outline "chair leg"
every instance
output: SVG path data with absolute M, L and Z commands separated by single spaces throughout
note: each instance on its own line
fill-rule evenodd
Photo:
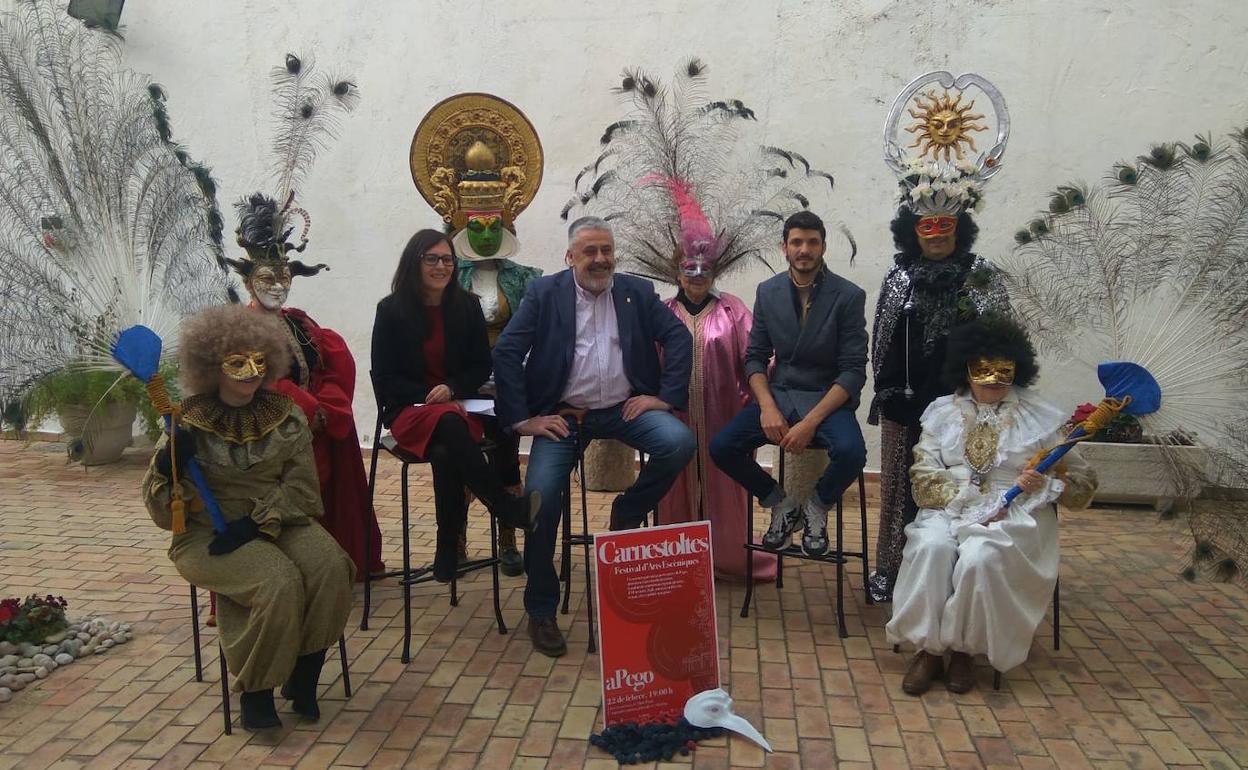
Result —
M 869 586 L 869 544 L 867 518 L 867 507 L 865 499 L 865 475 L 861 472 L 858 479 L 858 490 L 860 514 L 861 540 L 861 558 L 862 572 L 865 601 L 866 605 L 873 605 L 874 601 Z
M 746 591 L 744 600 L 739 617 L 748 618 L 754 587 L 753 563 L 754 564 L 753 550 L 747 546 L 753 542 L 754 534 L 754 497 L 747 491 L 747 509 L 746 554 L 747 558 L 746 571 Z
M 785 482 L 785 472 L 784 449 L 777 447 L 779 474 L 778 483 L 782 489 Z M 777 573 L 776 586 L 777 590 L 782 590 L 784 586 L 783 575 L 783 557 L 778 551 L 776 556 L 777 564 Z
M 410 603 L 411 585 L 408 579 L 411 574 L 411 560 L 409 514 L 409 492 L 408 488 L 409 464 L 403 462 L 401 477 L 401 506 L 403 553 L 403 569 L 404 637 L 401 661 L 405 664 L 410 662 L 411 624 L 411 610 Z
M 561 614 L 568 614 L 570 607 L 570 591 L 572 571 L 572 556 L 571 497 L 571 480 L 570 475 L 565 484 L 563 499 L 563 508 L 561 518 L 562 539 L 561 548 L 561 579 L 563 583 L 562 589 L 563 593 L 562 599 Z
M 836 580 L 837 588 L 836 611 L 840 638 L 844 639 L 849 636 L 847 629 L 844 612 L 844 592 L 843 588 L 845 560 L 843 556 L 843 497 L 836 502 L 836 554 L 837 558 L 836 569 Z
M 344 697 L 348 699 L 352 697 L 352 691 L 350 679 L 345 640 L 345 636 L 340 636 L 338 644 L 343 681 Z
M 1000 690 L 1002 678 L 1001 672 L 994 670 L 993 679 L 993 690 Z
M 195 669 L 195 678 L 198 683 L 203 681 L 202 659 L 200 645 L 201 645 L 198 615 L 198 609 L 197 588 L 193 583 L 190 587 L 190 592 L 192 623 L 193 645 L 193 654 Z
M 360 630 L 367 630 L 371 606 L 371 539 L 372 535 L 370 517 L 364 516 L 364 522 L 366 567 L 364 577 L 364 598 Z M 381 421 L 379 416 L 376 430 L 373 437 L 374 443 L 371 455 L 369 478 L 369 511 L 374 511 L 374 501 L 377 469 L 380 441 Z
M 593 547 L 589 529 L 587 508 L 588 504 L 586 482 L 586 474 L 584 460 L 584 446 L 582 442 L 581 433 L 582 428 L 578 424 L 578 458 L 580 490 L 582 509 L 582 525 L 585 578 L 585 589 L 587 618 L 589 639 L 588 644 L 588 650 L 591 654 L 597 651 L 595 631 L 593 584 L 592 577 L 593 563 Z
M 224 726 L 224 731 L 226 735 L 232 735 L 232 721 L 228 687 L 228 673 L 223 650 L 218 643 L 221 689 Z
M 494 515 L 489 515 L 492 563 L 493 603 L 499 635 L 506 635 L 508 630 L 505 624 L 501 610 L 499 568 L 498 537 L 498 526 Z
M 1054 650 L 1060 650 L 1060 576 L 1055 583 L 1053 595 L 1053 644 Z

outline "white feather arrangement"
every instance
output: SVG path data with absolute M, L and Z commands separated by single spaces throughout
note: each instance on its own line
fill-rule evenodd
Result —
M 1132 361 L 1149 369 L 1162 390 L 1162 406 L 1156 413 L 1140 418 L 1146 437 L 1162 446 L 1165 466 L 1159 469 L 1178 488 L 1190 512 L 1197 557 L 1188 575 L 1203 564 L 1221 578 L 1233 578 L 1248 566 L 1248 506 L 1234 490 L 1248 489 L 1248 249 L 1248 131 L 1239 130 L 1223 143 L 1199 136 L 1193 144 L 1160 144 L 1133 162 L 1118 163 L 1102 183 L 1091 187 L 1075 185 L 1060 186 L 1050 199 L 1049 211 L 1017 233 L 1018 248 L 1004 262 L 1012 306 L 1042 349 L 1062 363 L 1062 377 L 1091 379 L 1098 361 Z M 1205 451 L 1185 451 L 1190 444 Z
M 18 398 L 44 377 L 67 368 L 105 369 L 126 376 L 110 350 L 120 330 L 136 325 L 147 326 L 163 338 L 165 357 L 176 354 L 179 320 L 205 306 L 226 301 L 230 282 L 221 257 L 221 220 L 210 173 L 172 142 L 163 89 L 121 65 L 120 38 L 106 32 L 90 30 L 67 15 L 64 0 L 23 0 L 15 12 L 0 15 L 0 398 Z

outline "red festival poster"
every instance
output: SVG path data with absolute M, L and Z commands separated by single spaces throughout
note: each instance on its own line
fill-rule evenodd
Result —
M 685 703 L 693 694 L 720 686 L 710 524 L 704 521 L 595 534 L 597 605 L 605 726 L 629 722 L 675 721 L 682 715 Z

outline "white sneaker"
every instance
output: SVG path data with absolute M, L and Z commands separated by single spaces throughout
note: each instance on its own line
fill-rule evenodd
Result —
M 816 497 L 812 495 L 801 507 L 801 515 L 804 521 L 805 530 L 802 539 L 802 552 L 808 556 L 823 556 L 828 552 L 829 544 L 827 533 L 827 512 L 818 501 Z
M 771 550 L 779 551 L 789 548 L 792 542 L 792 534 L 802 527 L 802 519 L 801 510 L 787 497 L 772 509 L 772 517 L 770 525 L 762 539 L 763 546 Z

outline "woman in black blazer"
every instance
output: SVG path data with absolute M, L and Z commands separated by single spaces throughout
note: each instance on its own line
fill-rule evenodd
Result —
M 478 300 L 455 282 L 455 254 L 449 239 L 439 231 L 427 229 L 414 234 L 403 251 L 392 284 L 392 293 L 378 303 L 372 339 L 373 377 L 383 421 L 403 450 L 429 461 L 432 466 L 438 531 L 433 572 L 438 581 L 450 581 L 456 567 L 457 543 L 465 509 L 465 486 L 505 525 L 527 529 L 537 501 L 507 493 L 496 473 L 488 465 L 479 445 L 485 434 L 481 419 L 466 412 L 456 399 L 474 396 L 489 377 L 492 365 L 485 322 Z

